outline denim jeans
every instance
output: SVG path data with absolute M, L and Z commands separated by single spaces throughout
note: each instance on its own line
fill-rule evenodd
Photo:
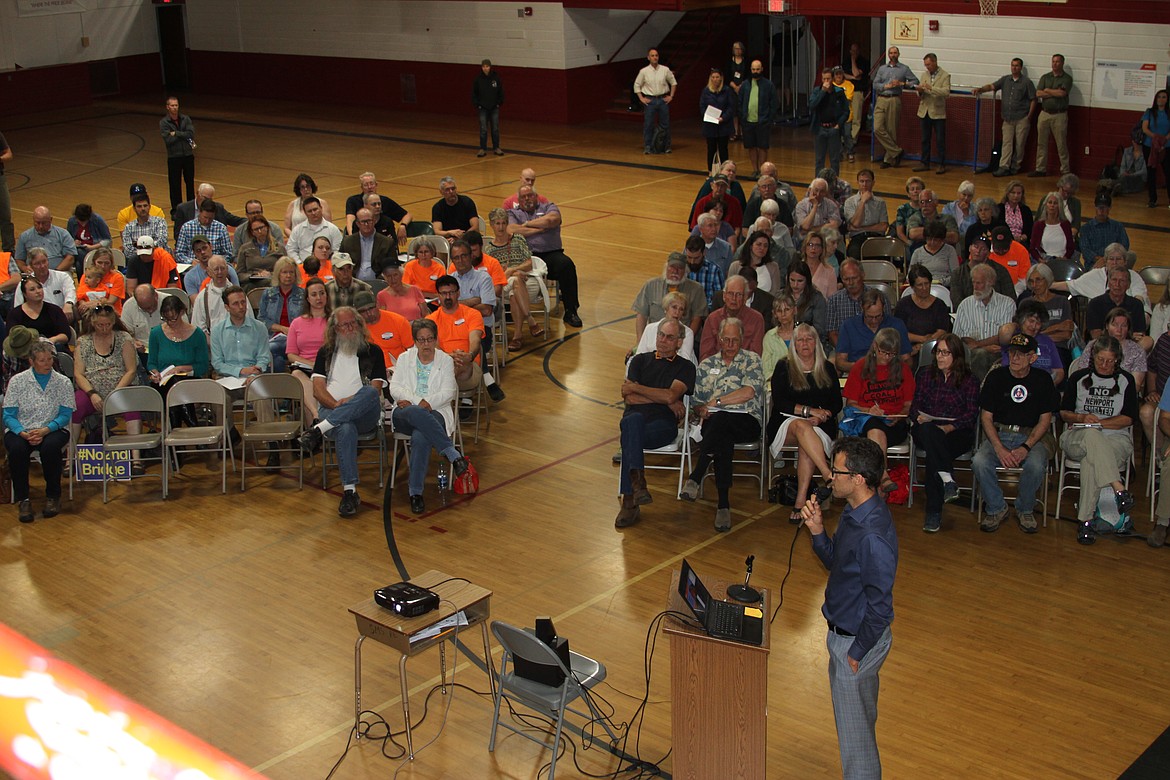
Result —
M 817 176 L 821 167 L 830 167 L 835 174 L 839 175 L 842 151 L 841 129 L 837 127 L 817 127 L 814 133 L 814 177 Z M 829 159 L 828 165 L 821 165 L 827 155 Z
M 621 495 L 631 495 L 632 489 L 629 474 L 630 469 L 644 469 L 644 449 L 655 449 L 671 443 L 678 435 L 678 425 L 672 420 L 657 417 L 649 419 L 638 411 L 624 415 L 620 422 L 622 456 L 620 486 Z
M 411 435 L 408 489 L 411 496 L 422 495 L 429 466 L 430 456 L 432 448 L 452 462 L 460 456 L 447 433 L 442 415 L 436 410 L 429 410 L 417 405 L 411 405 L 404 408 L 395 407 L 392 413 L 392 421 L 395 432 Z
M 494 150 L 500 148 L 499 135 L 499 107 L 491 109 L 478 108 L 479 126 L 479 144 L 481 150 L 486 150 L 486 145 L 488 133 L 489 123 Z
M 972 461 L 972 467 L 980 493 L 986 505 L 985 511 L 990 514 L 998 514 L 1006 509 L 1006 501 L 995 470 L 1001 464 L 989 440 L 984 440 Z M 1047 467 L 1050 456 L 1047 445 L 1040 440 L 1032 448 L 1022 466 L 1015 502 L 1017 513 L 1032 513 L 1037 494 L 1047 476 Z M 1013 433 L 1004 431 L 999 433 L 999 438 L 1004 447 L 1010 450 L 1017 447 L 1027 439 L 1029 431 Z
M 346 402 L 335 408 L 321 411 L 320 419 L 328 421 L 334 426 L 324 435 L 335 443 L 342 485 L 355 485 L 359 482 L 357 463 L 357 447 L 359 435 L 368 433 L 375 430 L 382 420 L 381 397 L 378 391 L 371 385 L 365 385 Z
M 269 345 L 272 361 L 272 369 L 274 373 L 285 373 L 287 370 L 286 350 L 287 338 L 283 337 L 269 340 Z
M 644 126 L 643 131 L 645 148 L 651 148 L 656 116 L 658 119 L 658 123 L 666 133 L 666 150 L 671 149 L 669 105 L 660 97 L 650 99 L 650 102 L 643 107 L 644 117 Z

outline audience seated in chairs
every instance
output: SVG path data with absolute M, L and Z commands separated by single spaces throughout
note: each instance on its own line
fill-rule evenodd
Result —
M 943 504 L 955 501 L 958 497 L 958 486 L 952 472 L 954 460 L 974 447 L 979 384 L 968 368 L 961 338 L 946 332 L 935 344 L 932 351 L 933 363 L 922 368 L 916 374 L 914 398 L 910 411 L 914 443 L 925 451 L 925 482 L 926 504 L 923 530 L 931 534 L 940 530 Z
M 184 317 L 187 310 L 184 302 L 176 296 L 167 296 L 160 305 L 161 324 L 152 329 L 149 340 L 147 365 L 152 383 L 156 385 L 164 399 L 175 382 L 190 378 L 207 378 L 210 370 L 210 359 L 207 335 Z M 173 366 L 173 372 L 165 378 L 162 372 Z
M 438 330 L 434 321 L 419 318 L 410 325 L 414 346 L 402 353 L 390 383 L 390 394 L 393 400 L 392 425 L 396 432 L 412 436 L 409 463 L 409 491 L 411 510 L 415 515 L 425 512 L 423 492 L 432 448 L 451 462 L 454 475 L 461 476 L 467 469 L 467 462 L 455 447 L 451 438 L 457 424 L 452 411 L 452 402 L 457 394 L 454 363 L 449 355 L 437 349 Z
M 723 319 L 733 317 L 741 321 L 743 331 L 742 347 L 759 355 L 762 353 L 763 336 L 765 329 L 762 315 L 746 305 L 748 284 L 743 276 L 732 276 L 726 280 L 723 291 L 723 306 L 711 312 L 704 325 L 700 341 L 699 358 L 703 360 L 719 352 L 718 332 Z
M 434 298 L 438 295 L 436 287 L 437 280 L 446 274 L 442 262 L 438 260 L 430 237 L 420 236 L 411 243 L 410 252 L 415 258 L 407 262 L 403 270 L 403 279 L 405 283 L 418 288 L 427 298 Z
M 46 519 L 59 515 L 64 458 L 70 442 L 69 423 L 75 404 L 73 388 L 68 378 L 54 370 L 55 349 L 45 341 L 34 341 L 28 348 L 29 368 L 13 377 L 9 383 L 4 398 L 3 416 L 5 432 L 4 439 L 19 522 L 30 523 L 36 520 L 30 497 L 29 472 L 32 453 L 39 453 L 46 485 L 42 516 Z
M 994 200 L 989 197 L 983 197 L 975 200 L 974 209 L 976 218 L 965 231 L 962 244 L 968 251 L 974 242 L 981 240 L 990 244 L 992 228 L 1003 223 Z
M 235 377 L 247 382 L 267 371 L 273 358 L 268 343 L 268 331 L 262 322 L 253 316 L 247 295 L 241 287 L 232 285 L 226 289 L 223 296 L 226 313 L 211 329 L 210 340 L 212 366 L 218 377 Z M 280 467 L 279 453 L 272 452 L 269 459 L 268 467 Z M 243 400 L 243 388 L 228 391 L 233 400 Z M 265 420 L 272 419 L 267 408 L 257 409 L 258 417 Z M 239 441 L 239 433 L 233 425 L 229 430 L 233 444 Z M 270 449 L 276 449 L 275 443 L 270 443 Z
M 1132 524 L 1127 514 L 1135 502 L 1122 479 L 1134 452 L 1132 426 L 1138 415 L 1138 394 L 1134 377 L 1119 365 L 1122 354 L 1120 344 L 1114 337 L 1106 335 L 1094 340 L 1089 351 L 1090 366 L 1071 373 L 1060 414 L 1067 427 L 1060 439 L 1060 446 L 1066 457 L 1080 462 L 1080 495 L 1077 518 L 1079 524 L 1078 543 L 1093 544 L 1097 531 L 1094 521 L 1100 521 L 1111 530 L 1132 531 Z
M 422 317 L 426 317 L 431 311 L 421 290 L 403 282 L 403 266 L 396 262 L 386 263 L 382 270 L 382 277 L 387 284 L 386 288 L 377 293 L 376 298 L 379 308 L 397 313 L 409 321 Z
M 769 234 L 762 231 L 755 231 L 750 234 L 744 243 L 744 248 L 727 270 L 728 277 L 737 275 L 743 267 L 752 267 L 756 270 L 758 288 L 771 295 L 777 294 L 784 286 L 781 268 L 773 258 L 774 244 Z
M 698 237 L 703 241 L 705 258 L 723 271 L 725 275 L 729 273 L 729 269 L 736 248 L 729 242 L 718 237 L 719 219 L 709 212 L 699 215 L 695 228 L 698 232 Z M 712 204 L 721 203 L 726 207 L 726 201 L 713 201 Z
M 270 338 L 269 345 L 274 372 L 283 373 L 287 368 L 286 354 L 287 348 L 287 338 L 291 324 L 301 315 L 305 306 L 305 289 L 297 285 L 298 270 L 295 261 L 287 257 L 280 257 L 274 265 L 269 280 L 269 286 L 264 289 L 259 302 L 257 314 L 259 319 L 265 326 Z
M 872 169 L 864 168 L 857 172 L 858 190 L 844 202 L 843 213 L 845 230 L 848 236 L 847 255 L 855 260 L 860 258 L 861 245 L 869 238 L 886 236 L 889 226 L 888 210 L 884 199 L 874 194 L 873 189 L 875 175 Z
M 1129 268 L 1126 247 L 1120 243 L 1111 243 L 1104 248 L 1102 266 L 1087 268 L 1085 273 L 1071 280 L 1055 282 L 1052 286 L 1053 290 L 1092 299 L 1104 294 L 1107 290 L 1108 272 L 1115 268 L 1129 269 L 1130 278 L 1129 294 L 1146 304 L 1150 303 L 1147 285 L 1138 273 Z
M 1072 231 L 1072 225 L 1066 216 L 1062 199 L 1059 192 L 1053 191 L 1045 196 L 1041 209 L 1032 229 L 1030 243 L 1030 248 L 1034 262 L 1042 262 L 1052 258 L 1060 258 L 1073 261 L 1077 253 L 1076 241 Z
M 850 259 L 842 263 L 839 272 L 842 287 L 828 299 L 828 338 L 826 343 L 835 347 L 839 341 L 840 331 L 845 321 L 862 313 L 862 295 L 865 291 L 864 270 L 858 261 Z M 823 339 L 826 334 L 821 334 Z
M 71 322 L 75 319 L 77 299 L 76 288 L 72 274 L 50 268 L 47 251 L 42 247 L 32 247 L 27 250 L 26 257 L 29 271 L 43 287 L 45 300 L 58 306 L 64 311 L 67 321 Z M 20 306 L 24 300 L 19 284 L 20 276 L 14 276 L 0 286 L 0 290 L 7 292 L 10 286 L 16 288 L 14 306 Z M 0 270 L 5 271 L 9 269 L 5 268 Z
M 977 217 L 972 203 L 976 189 L 975 184 L 969 180 L 963 180 L 957 189 L 956 198 L 943 207 L 942 213 L 954 218 L 959 229 L 959 237 L 965 237 L 967 229 L 976 221 Z M 959 248 L 965 247 L 965 243 Z
M 1047 477 L 1048 465 L 1054 446 L 1049 430 L 1059 403 L 1059 396 L 1049 374 L 1033 367 L 1037 359 L 1038 346 L 1034 337 L 1021 333 L 1012 337 L 1008 343 L 1009 365 L 991 370 L 982 384 L 980 394 L 980 424 L 984 439 L 972 461 L 977 488 L 986 507 L 979 526 L 983 532 L 995 532 L 1007 517 L 1008 509 L 996 470 L 1000 467 L 1020 470 L 1015 506 L 1017 523 L 1024 533 L 1035 533 L 1037 529 L 1034 513 L 1037 494 Z
M 1153 346 L 1153 341 L 1147 335 L 1147 318 L 1143 302 L 1128 294 L 1130 278 L 1128 270 L 1124 268 L 1112 268 L 1107 275 L 1107 288 L 1105 293 L 1090 300 L 1086 309 L 1085 328 L 1090 339 L 1096 339 L 1103 331 L 1105 317 L 1115 308 L 1123 308 L 1129 313 L 1132 329 L 1131 336 L 1147 353 Z
M 1008 226 L 1012 240 L 1022 245 L 1024 249 L 1029 251 L 1034 224 L 1034 219 L 1031 209 L 1026 202 L 1024 184 L 1018 180 L 1012 180 L 1007 185 L 999 209 L 999 215 L 1004 224 Z
M 327 236 L 318 236 L 312 241 L 310 253 L 303 261 L 300 266 L 302 286 L 309 278 L 316 277 L 327 283 L 331 282 L 334 276 L 332 261 L 334 253 L 331 241 Z
M 796 262 L 789 267 L 786 280 L 786 289 L 796 305 L 795 318 L 797 322 L 812 324 L 819 334 L 827 331 L 828 311 L 827 301 L 814 284 L 814 277 L 810 267 L 803 262 Z M 820 236 L 810 235 L 806 240 L 815 242 Z
M 796 303 L 788 292 L 783 292 L 773 299 L 773 319 L 775 326 L 766 332 L 763 341 L 763 350 L 762 357 L 765 376 L 770 377 L 777 364 L 788 356 L 797 325 L 796 320 Z
M 811 325 L 802 323 L 796 326 L 791 349 L 770 374 L 772 409 L 768 422 L 767 438 L 773 458 L 779 458 L 782 446 L 797 447 L 797 492 L 791 522 L 800 523 L 799 512 L 809 494 L 814 474 L 819 474 L 826 486 L 833 482 L 828 453 L 837 432 L 837 418 L 843 403 L 838 376 L 831 362 L 827 361 L 819 334 Z
M 1014 300 L 995 291 L 996 272 L 989 264 L 985 263 L 971 268 L 972 294 L 958 305 L 952 331 L 961 338 L 968 349 L 970 366 L 976 377 L 982 379 L 991 367 L 999 363 L 1002 349 L 999 340 L 999 328 L 1014 316 L 1016 306 Z
M 960 264 L 958 254 L 954 246 L 946 242 L 947 228 L 943 223 L 937 220 L 932 220 L 924 225 L 923 230 L 924 244 L 913 251 L 911 261 L 912 267 L 919 264 L 930 271 L 935 282 L 945 287 L 949 287 L 952 273 L 957 270 Z
M 82 271 L 82 279 L 77 288 L 77 310 L 80 316 L 88 309 L 102 302 L 107 302 L 113 305 L 116 312 L 120 315 L 126 294 L 125 277 L 115 266 L 113 251 L 103 246 L 94 252 L 85 262 Z
M 78 337 L 74 356 L 75 411 L 72 416 L 72 435 L 77 441 L 81 426 L 89 416 L 95 416 L 99 423 L 95 428 L 100 442 L 100 423 L 104 402 L 113 390 L 135 384 L 139 367 L 134 337 L 126 328 L 111 305 L 107 303 L 90 309 L 82 321 L 82 334 Z M 126 414 L 127 435 L 136 435 L 141 432 L 140 415 Z M 141 473 L 139 453 L 136 449 L 132 454 L 132 468 L 136 475 Z
M 905 334 L 887 326 L 877 331 L 864 356 L 851 370 L 842 393 L 845 401 L 846 410 L 841 426 L 846 435 L 868 438 L 878 444 L 883 452 L 906 441 L 908 434 L 907 416 L 914 398 L 915 380 L 910 368 L 899 359 L 900 350 L 904 347 Z M 885 469 L 879 491 L 886 497 L 896 486 Z
M 286 248 L 281 240 L 271 234 L 270 223 L 262 214 L 250 218 L 245 229 L 246 239 L 240 246 L 236 259 L 237 274 L 242 277 L 243 286 L 245 290 L 268 285 L 275 269 L 275 265 L 286 253 Z
M 641 287 L 631 307 L 635 314 L 635 339 L 639 344 L 643 339 L 649 323 L 659 321 L 665 316 L 666 294 L 676 292 L 684 297 L 686 303 L 685 310 L 690 318 L 684 322 L 693 333 L 697 332 L 708 312 L 708 303 L 702 285 L 686 276 L 686 260 L 681 252 L 672 252 L 667 259 L 662 275 L 651 278 Z M 651 333 L 649 339 L 652 344 L 656 339 L 656 333 Z
M 620 389 L 626 406 L 621 422 L 621 473 L 620 482 L 621 506 L 615 521 L 615 528 L 625 528 L 637 523 L 640 518 L 640 506 L 653 502 L 644 475 L 644 449 L 654 449 L 665 446 L 678 437 L 678 424 L 685 412 L 683 396 L 692 394 L 695 388 L 696 368 L 690 361 L 678 358 L 678 350 L 682 342 L 682 323 L 667 319 L 658 326 L 656 351 L 634 355 L 628 365 L 626 378 Z
M 1053 340 L 1061 357 L 1063 365 L 1068 366 L 1072 360 L 1069 348 L 1069 341 L 1073 335 L 1074 325 L 1070 301 L 1066 295 L 1056 294 L 1051 290 L 1054 279 L 1051 269 L 1044 263 L 1034 264 L 1029 271 L 1027 279 L 1029 288 L 1020 295 L 1019 303 L 1029 299 L 1040 302 L 1045 308 L 1046 312 L 1041 332 Z M 1010 322 L 1000 329 L 1001 344 L 1015 332 L 1014 324 Z
M 906 180 L 905 187 L 907 195 L 907 201 L 899 206 L 895 214 L 894 224 L 895 236 L 909 247 L 913 242 L 908 233 L 908 223 L 911 216 L 919 213 L 919 197 L 921 192 L 926 189 L 925 181 L 917 176 L 911 176 Z
M 879 331 L 889 329 L 899 335 L 899 343 L 896 347 L 895 356 L 909 356 L 912 348 L 905 324 L 892 315 L 887 313 L 887 301 L 884 293 L 876 289 L 866 289 L 861 298 L 861 314 L 847 320 L 843 323 L 838 340 L 835 361 L 836 368 L 842 373 L 851 371 L 855 363 L 860 362 L 872 353 L 872 345 Z
M 1111 311 L 1106 317 L 1103 335 L 1107 335 L 1116 339 L 1121 344 L 1121 360 L 1120 367 L 1132 375 L 1138 388 L 1144 387 L 1148 368 L 1147 355 L 1140 345 L 1130 337 L 1130 314 L 1124 309 L 1118 308 Z M 1069 367 L 1069 374 L 1079 371 L 1090 366 L 1088 351 L 1081 354 Z
M 341 517 L 353 517 L 359 508 L 357 453 L 358 437 L 376 430 L 382 423 L 381 391 L 385 384 L 386 369 L 382 351 L 369 342 L 363 322 L 357 311 L 351 307 L 342 307 L 333 311 L 328 319 L 324 341 L 317 353 L 312 375 L 313 389 L 319 416 L 300 438 L 303 457 L 310 457 L 326 436 L 333 441 L 336 449 L 343 490 L 338 512 Z
M 700 362 L 694 395 L 697 406 L 694 411 L 701 422 L 701 438 L 696 464 L 681 491 L 681 497 L 689 501 L 697 500 L 701 482 L 713 461 L 718 497 L 714 525 L 716 531 L 729 531 L 731 524 L 729 496 L 733 471 L 734 445 L 759 440 L 763 422 L 764 378 L 759 354 L 742 349 L 743 327 L 738 318 L 730 317 L 721 321 L 718 334 L 719 352 Z

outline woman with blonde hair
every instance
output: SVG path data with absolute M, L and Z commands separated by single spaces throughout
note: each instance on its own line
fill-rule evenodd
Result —
M 700 115 L 704 117 L 709 107 L 720 111 L 718 122 L 701 121 L 702 133 L 707 143 L 707 152 L 705 170 L 709 170 L 719 161 L 726 161 L 728 157 L 728 140 L 734 132 L 734 121 L 737 111 L 737 96 L 735 91 L 725 87 L 723 73 L 717 68 L 710 68 L 707 84 L 700 96 L 699 107 Z
M 832 474 L 828 453 L 837 432 L 836 417 L 842 407 L 842 396 L 838 376 L 832 363 L 826 360 L 820 336 L 810 324 L 796 325 L 791 352 L 777 364 L 770 376 L 772 405 L 767 434 L 773 458 L 779 457 L 783 446 L 797 446 L 797 493 L 792 522 L 799 523 L 799 508 L 803 506 L 810 490 L 814 473 L 819 473 L 826 485 L 832 483 Z

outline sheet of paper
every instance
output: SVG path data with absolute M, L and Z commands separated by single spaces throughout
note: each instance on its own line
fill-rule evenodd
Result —
M 920 412 L 919 413 L 920 418 L 926 421 L 951 422 L 957 418 L 951 417 L 945 417 L 930 415 L 926 413 Z
M 468 619 L 463 611 L 460 611 L 411 636 L 410 640 L 411 644 L 427 639 L 431 638 L 452 627 L 458 626 L 460 627 L 468 625 Z
M 217 379 L 216 381 L 228 390 L 242 389 L 246 384 L 245 380 L 239 377 L 224 376 Z
M 718 108 L 712 105 L 713 106 L 708 106 L 704 114 L 703 121 L 709 123 L 718 124 L 722 116 L 722 111 Z

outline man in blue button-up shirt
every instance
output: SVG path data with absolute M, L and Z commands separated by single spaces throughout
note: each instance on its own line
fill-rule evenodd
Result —
M 267 330 L 263 323 L 252 316 L 246 294 L 239 286 L 234 285 L 226 289 L 223 296 L 228 315 L 213 326 L 211 332 L 212 365 L 218 375 L 247 379 L 265 372 L 271 361 Z
M 822 612 L 828 623 L 829 676 L 843 773 L 845 780 L 882 777 L 875 732 L 880 671 L 891 646 L 892 594 L 898 559 L 898 545 L 890 509 L 876 492 L 884 469 L 884 454 L 874 442 L 854 436 L 836 441 L 832 450 L 832 490 L 834 497 L 845 500 L 845 509 L 832 539 L 825 532 L 820 506 L 814 495 L 800 511 L 812 536 L 812 549 L 830 573 Z

